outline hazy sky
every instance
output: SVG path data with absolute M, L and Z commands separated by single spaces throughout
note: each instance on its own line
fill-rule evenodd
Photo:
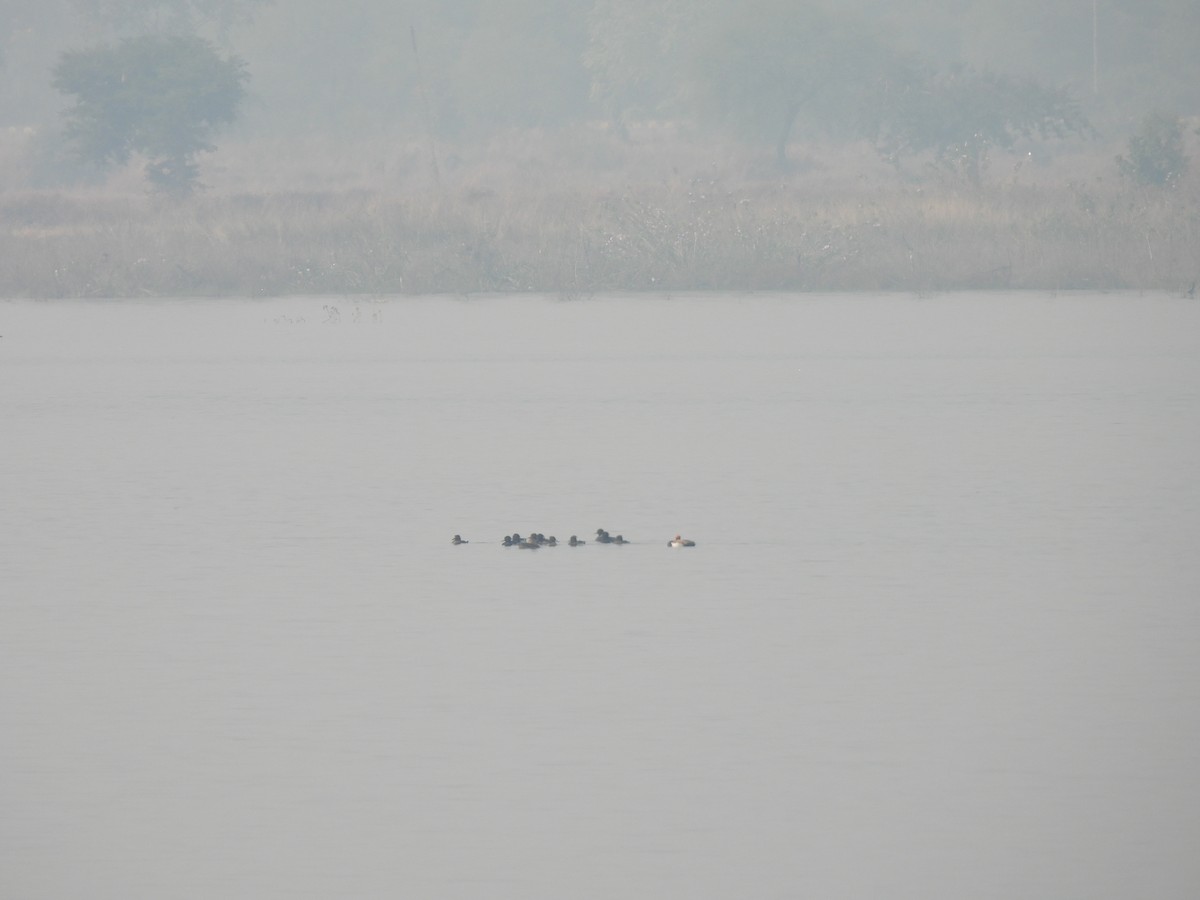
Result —
M 638 85 L 640 93 L 626 90 L 627 111 L 639 116 L 680 113 L 671 103 L 689 92 L 688 54 L 697 34 L 761 6 L 770 15 L 796 5 L 789 0 L 756 0 L 751 4 L 722 0 L 440 0 L 397 4 L 388 0 L 253 2 L 229 0 L 219 20 L 178 14 L 185 0 L 134 0 L 122 6 L 87 0 L 9 0 L 0 4 L 0 46 L 5 66 L 0 84 L 0 125 L 53 126 L 64 101 L 49 86 L 49 71 L 63 50 L 138 31 L 177 27 L 186 20 L 246 61 L 251 79 L 243 133 L 263 135 L 324 131 L 346 137 L 404 131 L 421 115 L 420 88 L 425 87 L 437 128 L 448 134 L 478 135 L 500 127 L 553 124 L 606 114 L 597 101 L 616 78 Z M 1200 60 L 1193 43 L 1200 30 L 1200 5 L 1190 0 L 1118 0 L 1048 4 L 1038 0 L 850 0 L 830 5 L 843 20 L 854 17 L 896 49 L 920 53 L 939 68 L 962 62 L 1071 87 L 1085 104 L 1092 120 L 1106 127 L 1128 128 L 1151 108 L 1187 115 L 1200 114 Z M 420 69 L 411 44 L 414 33 L 419 40 Z M 111 9 L 141 12 L 117 18 Z

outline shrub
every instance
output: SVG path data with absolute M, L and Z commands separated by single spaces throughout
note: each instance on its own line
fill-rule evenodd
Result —
M 1160 187 L 1175 187 L 1186 174 L 1188 162 L 1183 149 L 1183 130 L 1181 121 L 1177 116 L 1154 112 L 1144 120 L 1138 132 L 1130 138 L 1128 156 L 1118 155 L 1116 160 L 1120 173 L 1139 184 Z

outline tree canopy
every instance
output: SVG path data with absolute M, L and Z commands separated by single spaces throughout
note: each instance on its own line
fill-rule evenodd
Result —
M 1087 133 L 1090 127 L 1078 104 L 1069 91 L 1041 84 L 1037 81 L 958 66 L 946 72 L 935 72 L 922 65 L 897 70 L 899 77 L 885 85 L 878 98 L 876 115 L 878 147 L 883 155 L 896 164 L 903 157 L 931 150 L 937 163 L 958 171 L 976 184 L 980 182 L 992 148 L 1010 149 L 1018 138 L 1045 138 Z
M 1138 130 L 1129 140 L 1128 155 L 1119 155 L 1116 160 L 1120 173 L 1138 184 L 1169 188 L 1177 185 L 1186 173 L 1189 162 L 1184 152 L 1183 125 L 1177 116 L 1156 112 L 1147 116 Z
M 54 71 L 54 88 L 75 98 L 75 105 L 67 111 L 68 135 L 82 158 L 102 166 L 126 164 L 135 152 L 149 157 L 145 171 L 153 186 L 168 193 L 188 193 L 195 187 L 198 170 L 194 159 L 198 153 L 215 149 L 207 140 L 219 126 L 233 121 L 244 93 L 244 64 L 235 57 L 221 57 L 208 41 L 190 35 L 130 37 L 117 44 L 64 53 Z
M 684 106 L 684 65 L 701 16 L 702 4 L 685 0 L 595 0 L 588 14 L 588 44 L 583 60 L 590 79 L 590 95 L 604 116 L 624 130 L 629 119 L 676 115 Z
M 798 118 L 802 114 L 817 126 L 854 128 L 856 113 L 892 53 L 863 23 L 851 16 L 831 14 L 817 3 L 800 0 L 752 0 L 730 5 L 712 19 L 695 55 L 693 76 L 696 103 L 702 114 L 730 124 L 743 133 L 773 139 L 779 163 L 785 162 L 788 142 Z

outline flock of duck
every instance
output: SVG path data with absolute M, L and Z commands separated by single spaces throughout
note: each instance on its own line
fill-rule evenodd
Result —
M 511 535 L 505 535 L 500 543 L 505 547 L 516 547 L 520 549 L 538 549 L 542 547 L 558 547 L 559 543 L 554 535 L 548 537 L 540 533 L 533 533 L 523 538 L 518 532 Z M 632 542 L 625 539 L 621 534 L 613 535 L 601 528 L 596 531 L 594 542 L 602 544 L 627 544 Z M 683 538 L 678 534 L 666 545 L 673 548 L 692 547 L 696 546 L 693 540 Z M 587 541 L 579 539 L 576 535 L 572 535 L 564 546 L 576 547 L 586 545 Z M 457 533 L 451 540 L 452 545 L 466 544 L 470 542 Z

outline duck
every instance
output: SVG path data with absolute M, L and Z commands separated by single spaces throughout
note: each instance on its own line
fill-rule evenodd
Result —
M 608 532 L 603 529 L 597 529 L 596 534 L 596 542 L 601 543 L 611 543 L 613 539 L 611 537 Z
M 630 542 L 623 538 L 623 535 L 619 534 L 612 538 L 611 542 L 615 544 L 625 544 Z
M 531 535 L 530 539 L 524 540 L 517 543 L 518 549 L 538 549 L 541 545 L 534 540 Z
M 460 534 L 455 534 L 451 540 L 452 544 L 456 545 L 469 543 L 469 541 L 462 538 Z
M 511 535 L 505 535 L 502 541 L 502 546 L 509 547 L 514 546 Z
M 554 547 L 558 546 L 556 537 L 552 535 L 545 540 L 545 546 Z
M 689 539 L 683 539 L 678 533 L 672 540 L 668 542 L 668 546 L 675 548 L 692 547 L 696 546 L 694 541 Z
M 586 541 L 578 539 L 576 535 L 573 535 L 569 538 L 568 545 L 572 547 L 582 546 L 586 545 Z

